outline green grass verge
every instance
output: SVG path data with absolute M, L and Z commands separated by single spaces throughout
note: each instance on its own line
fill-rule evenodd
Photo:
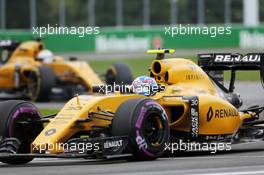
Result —
M 260 81 L 260 75 L 259 71 L 238 71 L 236 75 L 236 80 L 243 81 Z M 230 78 L 230 72 L 225 72 L 224 77 L 225 75 L 225 80 L 229 80 Z
M 136 58 L 132 59 L 121 59 L 101 60 L 93 60 L 89 62 L 92 67 L 96 72 L 103 73 L 110 67 L 112 63 L 120 61 L 125 62 L 129 64 L 132 70 L 134 77 L 136 77 L 142 75 L 148 75 L 148 69 L 150 66 L 153 59 L 149 58 Z M 237 80 L 242 81 L 258 81 L 260 80 L 259 71 L 238 71 L 236 76 Z M 225 78 L 227 81 L 230 77 L 230 73 L 231 72 L 227 71 L 225 73 Z M 190 58 L 191 60 L 196 61 L 196 58 L 192 56 L 188 57 L 185 58 Z
M 145 58 L 137 58 L 133 59 L 120 59 L 102 60 L 98 60 L 100 61 L 94 60 L 89 62 L 89 63 L 96 72 L 105 73 L 108 68 L 115 62 L 125 62 L 129 64 L 132 70 L 133 74 L 136 78 L 136 76 L 144 75 L 148 74 L 148 68 L 153 60 L 154 59 L 149 58 L 143 59 Z
M 43 115 L 41 116 L 44 116 L 57 113 L 58 111 L 59 113 L 59 109 L 51 109 L 43 108 L 39 110 L 41 111 L 39 112 Z

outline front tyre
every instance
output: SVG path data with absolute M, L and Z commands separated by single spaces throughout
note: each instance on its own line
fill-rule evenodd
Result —
M 51 94 L 52 88 L 55 84 L 55 75 L 52 69 L 48 67 L 42 66 L 38 68 L 38 71 L 31 71 L 28 77 L 28 82 L 27 87 L 28 95 L 31 101 L 49 101 L 49 98 Z
M 163 154 L 165 148 L 165 144 L 169 142 L 169 136 L 170 132 L 169 127 L 168 118 L 164 110 L 156 101 L 149 99 L 131 99 L 121 104 L 115 114 L 112 125 L 112 130 L 111 132 L 113 136 L 128 136 L 129 142 L 125 152 L 133 154 L 132 160 L 153 160 L 159 157 Z
M 125 84 L 123 85 L 130 84 L 131 84 L 133 80 L 133 77 L 132 72 L 128 65 L 128 64 L 120 62 L 116 62 L 118 63 L 115 63 L 107 70 L 105 78 L 106 84 L 111 85 L 115 84 L 114 83 L 118 85 Z
M 21 143 L 19 148 L 18 153 L 30 153 L 30 146 L 32 142 L 35 138 L 41 131 L 43 129 L 43 125 L 39 123 L 30 123 L 29 121 L 40 118 L 40 114 L 38 110 L 32 103 L 20 100 L 10 100 L 8 101 L 0 102 L 0 115 L 1 113 L 0 122 L 0 137 L 7 138 L 17 138 Z M 34 158 L 5 158 L 0 160 L 1 162 L 9 164 L 24 164 L 29 162 Z M 29 124 L 25 124 L 26 121 Z

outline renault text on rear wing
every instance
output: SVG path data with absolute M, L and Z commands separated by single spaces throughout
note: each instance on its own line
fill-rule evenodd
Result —
M 258 70 L 260 73 L 260 78 L 263 88 L 264 86 L 264 53 L 249 53 L 244 55 L 236 53 L 237 54 L 227 53 L 210 53 L 208 54 L 198 54 L 198 64 L 202 69 L 206 71 L 208 75 L 223 91 L 228 92 L 233 92 L 234 88 L 234 85 L 236 77 L 236 71 L 243 70 L 247 71 L 250 70 Z M 230 70 L 231 72 L 231 76 L 230 80 L 229 87 L 228 89 L 223 86 L 224 82 L 224 76 L 223 71 L 227 71 L 225 70 Z
M 213 62 L 216 63 L 234 64 L 249 63 L 259 63 L 261 55 L 259 54 L 249 54 L 242 56 L 244 55 L 238 54 L 215 54 L 213 58 Z
M 208 70 L 231 70 L 229 69 L 236 70 L 260 70 L 260 66 L 262 63 L 263 57 L 263 53 L 249 53 L 244 55 L 240 54 L 222 53 L 212 53 L 208 54 L 199 54 L 198 57 L 198 63 L 203 69 Z

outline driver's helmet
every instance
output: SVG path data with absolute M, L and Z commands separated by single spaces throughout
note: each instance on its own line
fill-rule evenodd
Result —
M 43 50 L 39 52 L 36 58 L 39 60 L 44 62 L 45 63 L 49 63 L 53 62 L 54 57 L 53 53 L 49 50 Z
M 137 77 L 132 83 L 133 92 L 137 94 L 141 94 L 147 96 L 154 95 L 156 92 L 158 85 L 155 80 L 156 79 L 146 76 L 139 76 L 141 77 Z

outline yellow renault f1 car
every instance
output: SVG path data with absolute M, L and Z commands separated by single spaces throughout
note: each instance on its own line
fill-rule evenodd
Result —
M 164 152 L 170 152 L 178 141 L 189 143 L 220 143 L 233 144 L 248 141 L 263 141 L 263 127 L 257 125 L 264 122 L 258 118 L 264 107 L 254 107 L 244 110 L 239 110 L 242 101 L 238 95 L 233 92 L 234 78 L 236 70 L 259 70 L 263 76 L 263 56 L 259 54 L 240 55 L 224 54 L 205 54 L 199 55 L 199 66 L 189 60 L 181 58 L 164 59 L 164 54 L 173 52 L 173 50 L 151 50 L 147 53 L 157 53 L 157 58 L 151 63 L 150 78 L 143 78 L 142 85 L 136 78 L 130 87 L 126 86 L 127 92 L 123 91 L 105 95 L 83 95 L 75 97 L 68 101 L 58 113 L 41 117 L 37 108 L 32 103 L 24 101 L 6 101 L 0 103 L 0 133 L 2 137 L 0 147 L 0 161 L 9 164 L 21 164 L 26 163 L 37 157 L 72 158 L 115 158 L 125 157 L 131 160 L 152 160 L 162 156 Z M 206 71 L 231 70 L 232 74 L 230 88 L 226 88 Z M 145 95 L 146 89 L 142 90 L 144 96 L 139 90 L 140 85 L 151 91 Z M 156 82 L 155 87 L 145 86 Z M 220 94 L 218 89 L 222 89 Z
M 58 56 L 54 56 L 49 50 L 45 50 L 43 43 L 39 41 L 18 42 L 9 40 L 4 40 L 0 42 L 0 50 L 1 54 L 0 59 L 0 92 L 5 92 L 9 94 L 14 94 L 20 97 L 27 97 L 34 101 L 48 101 L 51 96 L 56 97 L 65 97 L 68 99 L 77 93 L 87 92 L 91 92 L 93 86 L 97 85 L 119 83 L 131 83 L 133 79 L 132 74 L 127 64 L 123 63 L 114 63 L 107 71 L 104 78 L 105 82 L 100 78 L 89 65 L 86 61 L 79 61 L 73 57 L 68 60 Z

